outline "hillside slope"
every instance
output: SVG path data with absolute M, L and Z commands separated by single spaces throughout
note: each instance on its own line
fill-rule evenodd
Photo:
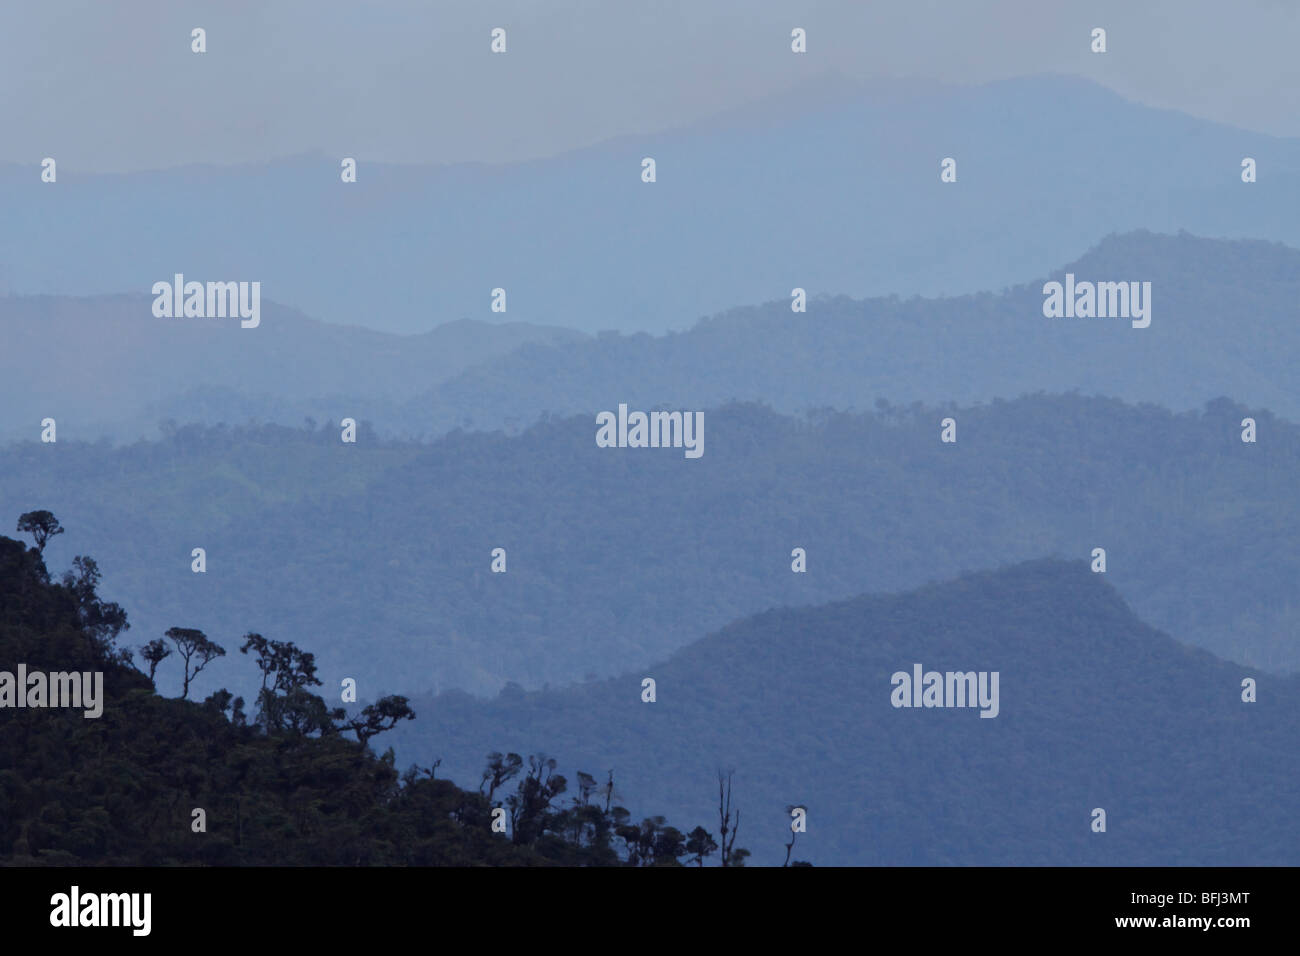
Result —
M 447 430 L 468 418 L 486 424 L 513 418 L 531 422 L 542 409 L 554 414 L 593 413 L 616 400 L 640 406 L 712 407 L 728 400 L 762 401 L 785 413 L 813 408 L 868 409 L 881 397 L 897 404 L 989 401 L 1039 391 L 1079 390 L 1186 411 L 1224 394 L 1300 422 L 1300 327 L 1292 320 L 1300 297 L 1300 250 L 1273 243 L 1136 232 L 1110 236 L 1026 284 L 991 292 L 941 299 L 853 299 L 843 296 L 812 298 L 805 313 L 792 313 L 788 288 L 781 300 L 737 309 L 701 321 L 690 330 L 661 337 L 608 335 L 555 347 L 536 342 L 453 376 L 406 404 L 403 417 Z M 1151 283 L 1151 323 L 1138 330 L 1123 318 L 1048 318 L 1043 315 L 1045 281 L 1063 282 L 1068 272 L 1081 281 L 1139 281 Z
M 1006 865 L 1293 865 L 1300 861 L 1300 826 L 1293 813 L 1300 765 L 1293 739 L 1300 726 L 1300 678 L 1270 678 L 1185 646 L 1139 621 L 1110 585 L 1081 561 L 1040 560 L 980 573 L 897 595 L 872 595 L 821 606 L 776 609 L 731 624 L 654 665 L 580 686 L 529 694 L 514 688 L 489 702 L 454 693 L 418 702 L 425 720 L 396 732 L 397 750 L 406 759 L 440 757 L 453 780 L 473 779 L 475 756 L 489 738 L 519 752 L 543 744 L 584 766 L 611 768 L 628 791 L 686 819 L 716 804 L 715 770 L 735 768 L 742 842 L 754 849 L 755 863 L 781 863 L 789 836 L 787 804 L 808 808 L 808 833 L 799 837 L 795 853 L 821 864 Z M 971 708 L 894 708 L 891 676 L 920 663 L 927 670 L 999 672 L 999 714 L 990 720 Z M 1258 677 L 1258 703 L 1243 703 L 1241 681 Z M 1107 832 L 1091 833 L 1092 810 L 1107 811 Z M 643 703 L 642 678 L 656 679 L 657 701 Z
M 706 410 L 704 456 L 688 460 L 680 449 L 599 449 L 593 417 L 555 418 L 518 435 L 454 433 L 428 446 L 381 442 L 363 433 L 357 445 L 340 444 L 337 430 L 184 429 L 164 441 L 119 449 L 74 443 L 16 445 L 0 451 L 0 509 L 50 508 L 79 533 L 148 640 L 171 626 L 200 626 L 217 635 L 253 624 L 268 636 L 308 635 L 325 674 L 396 694 L 459 688 L 494 694 L 510 679 L 532 688 L 646 666 L 712 630 L 773 605 L 822 603 L 864 592 L 904 590 L 967 570 L 1050 555 L 1082 559 L 1105 547 L 1110 581 L 1144 620 L 1223 657 L 1274 671 L 1300 670 L 1296 644 L 1299 513 L 1294 477 L 1300 469 L 1300 427 L 1223 399 L 1184 415 L 1100 398 L 1042 395 L 970 407 L 882 406 L 871 414 L 828 414 L 806 422 L 746 404 Z M 940 420 L 957 420 L 957 444 L 940 442 Z M 1259 442 L 1242 443 L 1240 421 L 1257 419 Z M 56 561 L 71 562 L 71 546 L 59 538 L 49 546 Z M 791 573 L 791 551 L 807 551 L 807 573 Z M 507 551 L 507 573 L 491 572 L 493 548 Z M 190 570 L 195 547 L 206 548 L 206 573 Z M 214 664 L 213 681 L 230 681 Z

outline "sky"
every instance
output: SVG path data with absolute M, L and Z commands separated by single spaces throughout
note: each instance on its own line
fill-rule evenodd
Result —
M 514 162 L 554 155 L 622 135 L 668 130 L 831 73 L 855 79 L 909 77 L 964 85 L 1048 72 L 1085 76 L 1135 101 L 1278 136 L 1300 136 L 1300 1 L 1283 0 L 682 0 L 223 0 L 196 3 L 183 0 L 53 0 L 21 5 L 9 0 L 0 23 L 0 162 L 34 163 L 53 155 L 64 169 L 109 173 L 166 168 L 193 163 L 255 163 L 315 151 L 392 163 Z M 507 29 L 507 53 L 494 56 L 488 48 L 493 27 Z M 790 29 L 807 30 L 808 54 L 790 53 Z M 1092 28 L 1107 29 L 1108 53 L 1090 52 Z M 190 52 L 190 30 L 207 30 L 207 53 Z

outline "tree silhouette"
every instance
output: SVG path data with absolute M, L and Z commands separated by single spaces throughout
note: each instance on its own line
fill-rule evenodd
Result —
M 490 784 L 486 797 L 490 803 L 497 788 L 515 776 L 522 769 L 523 759 L 519 754 L 513 753 L 504 756 L 500 753 L 494 751 L 487 755 L 487 765 L 483 773 L 479 790 L 482 794 L 484 785 Z
M 299 649 L 291 642 L 268 640 L 258 633 L 245 634 L 245 641 L 240 649 L 241 653 L 254 652 L 256 663 L 262 673 L 262 689 L 278 693 L 287 693 L 295 689 L 310 686 L 320 686 L 322 682 L 316 676 L 316 667 L 313 654 Z
M 783 867 L 790 867 L 790 858 L 799 832 L 794 829 L 794 824 L 793 815 L 795 810 L 800 809 L 806 809 L 799 805 L 786 805 L 786 814 L 792 817 L 790 825 L 791 835 L 790 841 L 785 845 L 786 851 L 785 861 L 783 863 Z
M 116 602 L 105 602 L 98 597 L 97 589 L 102 576 L 94 559 L 86 556 L 76 556 L 73 562 L 73 570 L 65 572 L 62 583 L 73 595 L 76 601 L 81 625 L 93 644 L 124 664 L 130 661 L 130 652 L 125 650 L 115 653 L 113 647 L 115 640 L 122 631 L 129 628 L 125 611 Z
M 689 854 L 699 867 L 704 866 L 704 859 L 718 849 L 718 844 L 711 834 L 703 826 L 697 826 L 687 837 L 685 845 L 685 852 Z
M 520 782 L 517 791 L 506 800 L 511 822 L 512 841 L 516 843 L 529 844 L 539 839 L 552 823 L 551 802 L 567 789 L 567 778 L 555 772 L 558 765 L 556 759 L 543 753 L 528 756 L 529 770 Z
M 302 737 L 314 733 L 331 734 L 337 731 L 335 723 L 347 717 L 343 708 L 328 708 L 321 696 L 309 692 L 308 688 L 323 683 L 317 678 L 314 655 L 298 648 L 291 642 L 268 640 L 260 634 L 249 632 L 239 650 L 245 654 L 252 653 L 262 675 L 262 687 L 258 696 L 258 720 L 267 733 L 286 731 Z M 384 713 L 373 716 L 375 733 L 388 728 L 383 726 Z M 372 725 L 363 720 L 363 729 Z
M 482 790 L 514 779 L 520 787 L 509 803 L 515 812 L 513 834 L 503 837 L 488 825 L 491 806 L 481 793 L 464 792 L 451 781 L 432 778 L 435 765 L 399 775 L 391 749 L 381 756 L 328 730 L 334 716 L 311 690 L 317 681 L 313 657 L 291 645 L 250 635 L 245 650 L 258 661 L 276 726 L 299 737 L 271 736 L 245 719 L 243 700 L 220 688 L 200 702 L 186 699 L 196 677 L 223 650 L 197 629 L 176 627 L 139 648 L 136 664 L 120 658 L 109 640 L 86 640 L 88 629 L 107 635 L 115 625 L 95 591 L 99 571 L 88 557 L 60 584 L 53 583 L 34 547 L 0 536 L 0 609 L 21 608 L 22 614 L 0 614 L 0 661 L 56 659 L 70 671 L 104 671 L 108 722 L 21 720 L 0 737 L 0 763 L 41 800 L 7 800 L 0 780 L 0 864 L 159 865 L 429 866 L 516 865 L 616 866 L 625 861 L 612 844 L 613 825 L 628 826 L 631 815 L 615 801 L 612 771 L 606 783 L 579 771 L 572 802 L 553 757 L 491 754 Z M 685 838 L 659 815 L 634 828 L 634 864 L 672 866 L 685 851 Z M 410 716 L 406 699 L 383 697 L 345 727 L 367 738 Z M 187 815 L 198 794 L 230 824 L 210 840 L 193 840 Z M 184 697 L 163 698 L 151 684 L 161 662 L 174 653 L 183 661 Z
M 589 805 L 592 795 L 596 793 L 599 788 L 594 776 L 578 770 L 577 774 L 578 786 L 578 793 L 573 799 L 574 807 L 585 807 Z
M 372 737 L 380 733 L 393 728 L 399 720 L 415 719 L 415 713 L 409 706 L 408 698 L 400 695 L 389 695 L 378 700 L 375 704 L 366 706 L 362 711 L 359 718 L 354 718 L 345 726 L 356 733 L 358 741 L 364 744 Z
M 143 659 L 149 666 L 148 675 L 150 682 L 154 680 L 157 667 L 165 658 L 171 655 L 171 650 L 162 639 L 154 639 L 141 647 L 140 652 Z
M 182 699 L 187 699 L 190 685 L 193 680 L 213 658 L 226 655 L 224 648 L 209 640 L 203 632 L 197 629 L 172 627 L 164 635 L 174 643 L 183 662 L 183 688 Z
M 56 535 L 64 533 L 64 529 L 53 514 L 47 510 L 37 510 L 22 514 L 18 520 L 17 529 L 18 533 L 30 533 L 33 537 L 38 551 L 43 556 L 44 549 L 49 539 Z
M 743 860 L 750 855 L 750 851 L 743 848 L 734 848 L 740 820 L 740 812 L 738 808 L 733 812 L 731 804 L 732 779 L 735 771 L 730 771 L 724 774 L 719 770 L 719 804 L 721 865 L 725 867 L 730 866 L 743 866 Z

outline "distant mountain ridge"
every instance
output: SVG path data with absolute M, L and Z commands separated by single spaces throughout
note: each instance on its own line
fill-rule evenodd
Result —
M 808 832 L 798 837 L 794 856 L 828 865 L 1295 865 L 1300 829 L 1290 808 L 1300 761 L 1292 742 L 1300 723 L 1300 678 L 1268 677 L 1180 644 L 1138 620 L 1109 584 L 1083 561 L 1038 560 L 978 573 L 897 595 L 870 595 L 818 606 L 775 609 L 735 622 L 655 663 L 603 681 L 528 694 L 514 687 L 489 702 L 454 693 L 414 702 L 422 721 L 393 733 L 400 760 L 443 759 L 442 773 L 463 785 L 473 784 L 487 750 L 549 751 L 568 769 L 613 770 L 617 784 L 671 815 L 705 819 L 716 802 L 716 770 L 735 769 L 741 841 L 755 852 L 755 863 L 780 864 L 789 835 L 788 804 L 808 808 Z M 928 670 L 999 671 L 1000 713 L 984 720 L 975 709 L 893 708 L 891 675 L 919 663 Z M 1258 703 L 1242 703 L 1242 679 L 1259 680 Z M 642 678 L 656 680 L 656 702 L 641 701 Z M 1107 811 L 1107 832 L 1091 832 L 1095 807 Z
M 1224 394 L 1300 422 L 1300 329 L 1291 319 L 1300 300 L 1300 251 L 1277 243 L 1138 232 L 1107 237 L 1079 257 L 1017 287 L 944 299 L 811 297 L 806 314 L 792 313 L 789 298 L 733 309 L 700 321 L 683 333 L 591 336 L 568 329 L 459 320 L 412 337 L 330 325 L 271 304 L 259 329 L 241 329 L 233 319 L 154 319 L 145 296 L 96 299 L 0 298 L 0 329 L 7 346 L 0 358 L 0 439 L 35 437 L 41 418 L 55 416 L 67 438 L 155 436 L 159 421 L 221 423 L 365 420 L 382 436 L 430 439 L 457 428 L 516 432 L 546 414 L 594 413 L 622 400 L 644 407 L 710 408 L 732 400 L 762 401 L 787 414 L 819 408 L 868 409 L 878 400 L 983 402 L 1032 392 L 1076 389 L 1185 411 Z M 1052 319 L 1043 315 L 1043 282 L 1062 281 L 1068 272 L 1081 280 L 1151 282 L 1152 316 L 1150 327 L 1136 330 L 1124 319 Z
M 33 437 L 42 417 L 55 417 L 65 437 L 81 439 L 155 437 L 161 420 L 243 423 L 252 420 L 298 425 L 307 415 L 333 419 L 349 415 L 384 422 L 405 400 L 475 363 L 495 357 L 528 342 L 571 343 L 583 338 L 577 332 L 513 322 L 453 321 L 417 335 L 400 336 L 360 327 L 330 325 L 272 302 L 264 302 L 261 325 L 244 330 L 237 319 L 155 318 L 148 295 L 97 297 L 0 297 L 0 404 L 0 438 Z
M 1300 505 L 1293 482 L 1300 465 L 1300 426 L 1222 398 L 1189 414 L 1077 395 L 1037 395 L 983 406 L 883 405 L 869 413 L 824 413 L 805 421 L 746 404 L 705 409 L 705 454 L 687 460 L 680 449 L 597 448 L 593 416 L 557 417 L 512 436 L 457 431 L 429 445 L 385 442 L 362 430 L 357 445 L 340 444 L 337 428 L 181 428 L 163 440 L 120 448 L 73 442 L 0 448 L 0 515 L 45 507 L 79 530 L 77 546 L 103 560 L 109 590 L 130 606 L 142 642 L 173 626 L 198 626 L 230 642 L 250 628 L 269 636 L 309 635 L 326 682 L 354 677 L 366 693 L 461 689 L 493 694 L 509 680 L 532 688 L 611 674 L 654 662 L 710 630 L 773 605 L 827 602 L 870 590 L 895 591 L 988 565 L 1052 555 L 1087 558 L 1096 547 L 1107 549 L 1107 578 L 1144 619 L 1220 656 L 1276 672 L 1300 671 L 1294 582 L 1300 573 Z M 50 543 L 51 560 L 67 566 L 75 555 L 62 537 Z M 206 548 L 207 573 L 191 573 L 191 548 Z M 1242 443 L 1240 421 L 1256 418 L 1259 442 Z M 957 443 L 940 442 L 940 421 L 955 419 Z M 791 571 L 795 547 L 807 550 L 807 574 Z M 507 573 L 490 570 L 496 547 L 507 552 Z M 223 662 L 213 663 L 210 680 L 224 681 Z
M 852 299 L 842 296 L 811 299 L 804 314 L 792 312 L 789 298 L 728 311 L 700 322 L 688 331 L 658 337 L 605 335 L 556 348 L 537 342 L 453 376 L 406 404 L 406 419 L 435 423 L 434 433 L 450 428 L 471 409 L 478 422 L 533 418 L 540 409 L 561 414 L 598 411 L 614 398 L 641 406 L 709 407 L 732 400 L 767 402 L 779 411 L 801 413 L 813 408 L 867 409 L 882 397 L 892 403 L 981 402 L 1035 392 L 1073 389 L 1185 411 L 1225 394 L 1300 422 L 1300 328 L 1293 320 L 1300 297 L 1300 251 L 1277 243 L 1135 233 L 1108 237 L 1072 261 L 1013 288 L 943 299 Z M 1062 281 L 1067 273 L 1092 281 L 1150 281 L 1153 311 L 1150 327 L 1136 329 L 1125 319 L 1049 318 L 1043 314 L 1045 281 Z
M 448 319 L 488 317 L 492 288 L 509 290 L 509 318 L 580 329 L 663 332 L 742 303 L 786 296 L 794 286 L 830 295 L 953 294 L 1012 285 L 1053 267 L 1107 234 L 1137 229 L 1300 242 L 1300 225 L 1292 213 L 1300 190 L 1300 140 L 1273 138 L 1134 103 L 1083 79 L 1045 74 L 966 88 L 891 82 L 813 84 L 679 130 L 619 139 L 543 160 L 509 165 L 393 166 L 361 161 L 356 184 L 340 182 L 340 156 L 309 155 L 256 166 L 198 167 L 114 176 L 85 175 L 61 165 L 57 184 L 41 183 L 38 166 L 0 166 L 0 200 L 8 226 L 0 240 L 0 278 L 14 294 L 140 293 L 178 270 L 199 279 L 262 280 L 265 296 L 324 320 L 410 333 Z M 1258 160 L 1258 182 L 1240 182 L 1240 162 L 1246 155 Z M 957 159 L 957 183 L 940 183 L 940 160 Z M 641 160 L 657 159 L 657 182 L 641 182 Z

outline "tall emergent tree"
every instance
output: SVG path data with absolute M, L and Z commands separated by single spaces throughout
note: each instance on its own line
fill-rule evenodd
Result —
M 140 647 L 141 656 L 149 666 L 148 675 L 150 681 L 154 680 L 157 667 L 166 657 L 170 656 L 172 652 L 162 639 L 155 639 Z
M 183 688 L 182 699 L 187 699 L 190 685 L 193 680 L 210 661 L 226 653 L 224 648 L 209 640 L 203 632 L 197 629 L 174 627 L 165 632 L 165 636 L 173 642 L 183 662 Z
M 293 643 L 266 639 L 262 635 L 249 632 L 240 649 L 241 653 L 252 654 L 262 674 L 262 686 L 258 698 L 258 722 L 268 734 L 287 732 L 295 736 L 308 736 L 315 733 L 331 734 L 339 730 L 334 724 L 347 716 L 343 708 L 330 709 L 319 695 L 311 693 L 308 688 L 323 684 L 317 677 L 314 654 L 298 649 Z M 364 712 L 358 736 L 380 732 L 389 728 L 384 724 L 389 717 L 394 724 L 401 717 L 400 708 L 390 702 L 383 713 L 376 713 L 372 704 L 370 715 Z
M 400 719 L 415 719 L 415 712 L 409 707 L 409 699 L 400 695 L 390 695 L 381 698 L 374 704 L 365 707 L 358 718 L 354 718 L 346 724 L 346 729 L 351 729 L 356 735 L 358 741 L 364 744 L 372 737 L 380 733 L 393 728 Z
M 62 583 L 73 595 L 76 600 L 80 621 L 85 632 L 93 644 L 102 651 L 122 663 L 130 663 L 130 650 L 114 650 L 114 643 L 121 632 L 129 628 L 125 611 L 115 602 L 105 602 L 98 597 L 97 589 L 102 577 L 94 558 L 80 555 L 74 558 L 72 570 L 65 572 Z
M 65 529 L 61 526 L 56 517 L 48 510 L 37 510 L 22 514 L 19 518 L 16 530 L 20 533 L 30 533 L 33 537 L 38 551 L 43 555 L 43 551 L 49 539 L 56 535 L 63 533 Z
M 743 860 L 751 854 L 747 849 L 734 847 L 740 820 L 740 812 L 738 808 L 733 812 L 731 804 L 731 796 L 733 772 L 722 773 L 720 770 L 718 774 L 719 788 L 719 805 L 721 866 L 744 866 Z

